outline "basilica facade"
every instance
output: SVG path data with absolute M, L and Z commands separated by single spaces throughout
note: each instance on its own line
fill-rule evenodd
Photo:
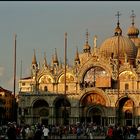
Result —
M 19 81 L 19 90 L 18 113 L 18 120 L 17 120 L 19 124 L 23 123 L 30 124 L 40 123 L 45 124 L 73 124 L 79 122 L 92 122 L 98 125 L 106 125 L 120 123 L 124 125 L 129 125 L 136 124 L 140 123 L 140 46 L 139 29 L 135 27 L 134 20 L 134 13 L 132 13 L 132 25 L 128 26 L 127 36 L 124 36 L 122 30 L 120 26 L 119 18 L 115 29 L 112 33 L 112 37 L 106 39 L 99 47 L 97 44 L 97 36 L 92 37 L 94 38 L 92 48 L 88 41 L 89 38 L 87 30 L 86 36 L 86 40 L 81 52 L 79 52 L 77 48 L 75 55 L 73 66 L 69 66 L 68 64 L 64 64 L 58 60 L 57 51 L 55 48 L 55 54 L 53 55 L 51 65 L 48 65 L 47 60 L 45 55 L 41 66 L 39 66 L 36 58 L 36 54 L 34 50 L 33 58 L 31 64 L 31 74 L 29 77 L 21 78 Z

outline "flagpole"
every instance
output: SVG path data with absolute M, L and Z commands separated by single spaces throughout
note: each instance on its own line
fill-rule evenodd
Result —
M 67 115 L 66 112 L 67 114 L 66 105 L 66 70 L 67 60 L 66 62 L 67 58 L 67 33 L 65 33 L 65 39 L 64 48 L 65 46 L 64 51 L 64 125 L 66 125 L 67 121 L 66 123 L 67 119 Z
M 15 32 L 14 37 L 14 93 L 13 91 L 14 95 L 14 99 L 15 98 L 15 94 L 16 86 L 16 38 L 17 36 Z
M 65 46 L 64 59 L 64 63 L 65 67 L 64 72 L 64 94 L 66 98 L 66 69 L 67 61 L 66 63 L 67 53 L 67 33 L 65 33 Z
M 13 89 L 14 87 L 13 91 L 14 99 L 13 98 L 13 103 L 12 116 L 13 117 L 12 120 L 15 121 L 17 120 L 17 116 L 16 107 L 16 100 L 15 96 L 16 88 L 16 38 L 17 36 L 15 32 L 14 35 L 14 83 L 13 87 L 14 85 Z

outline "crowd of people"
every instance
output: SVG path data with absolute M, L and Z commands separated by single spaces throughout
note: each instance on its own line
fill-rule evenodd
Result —
M 82 138 L 89 139 L 95 139 L 95 137 L 100 136 L 104 136 L 104 139 L 120 140 L 135 139 L 140 139 L 140 125 L 136 126 L 136 125 L 131 126 L 127 126 L 115 125 L 105 126 L 97 125 L 93 123 L 86 123 L 88 124 L 82 123 L 78 123 L 70 125 L 47 125 L 41 124 L 27 125 L 18 125 L 18 124 L 14 122 L 10 122 L 6 125 L 4 125 L 0 126 L 0 139 L 18 140 L 19 139 L 33 140 L 50 139 L 84 139 Z

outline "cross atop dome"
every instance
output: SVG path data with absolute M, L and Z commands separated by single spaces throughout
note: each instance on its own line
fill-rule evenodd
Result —
M 118 22 L 117 21 L 117 26 L 115 30 L 115 36 L 122 35 L 122 31 L 119 25 L 120 25 L 119 20 L 119 19 L 121 15 L 119 11 L 118 11 L 116 15 L 114 16 L 117 16 Z
M 119 17 L 121 16 L 121 12 L 120 14 L 119 10 L 115 16 L 117 16 L 118 21 L 117 25 L 119 26 L 120 22 L 119 24 Z

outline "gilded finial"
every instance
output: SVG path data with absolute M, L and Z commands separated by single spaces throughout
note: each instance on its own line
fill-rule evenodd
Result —
M 86 31 L 86 44 L 88 44 L 88 40 L 89 36 L 88 29 Z
M 132 18 L 132 26 L 134 26 L 134 18 L 137 16 L 134 14 L 134 10 L 132 10 L 132 14 L 131 14 L 130 18 Z

